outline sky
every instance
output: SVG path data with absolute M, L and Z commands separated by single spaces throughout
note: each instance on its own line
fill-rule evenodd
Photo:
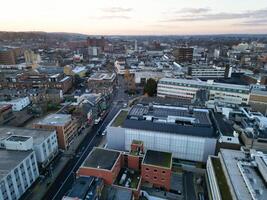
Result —
M 32 31 L 63 32 L 80 33 L 96 35 L 187 35 L 212 34 L 249 33 L 260 34 L 267 33 L 267 0 L 70 0 L 3 0 L 0 4 L 0 31 Z

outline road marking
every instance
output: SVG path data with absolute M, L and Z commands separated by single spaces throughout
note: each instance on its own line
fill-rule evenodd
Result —
M 59 189 L 52 199 L 53 200 L 54 200 L 62 189 L 65 184 L 70 177 L 73 173 L 74 170 L 80 161 L 83 156 L 87 151 L 91 145 L 91 144 L 94 140 L 97 135 L 97 133 L 91 140 L 85 150 L 76 163 L 72 169 L 67 177 L 61 185 Z

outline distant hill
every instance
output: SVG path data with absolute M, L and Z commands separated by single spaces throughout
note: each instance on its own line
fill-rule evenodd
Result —
M 45 40 L 55 39 L 60 40 L 73 40 L 86 39 L 87 35 L 83 34 L 73 33 L 55 32 L 51 33 L 47 32 L 8 32 L 0 31 L 0 40 L 40 40 L 38 39 Z

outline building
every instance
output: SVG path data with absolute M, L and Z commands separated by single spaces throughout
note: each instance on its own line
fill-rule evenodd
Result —
M 30 104 L 30 100 L 29 97 L 22 97 L 20 98 L 15 99 L 8 101 L 0 101 L 0 105 L 5 105 L 7 104 L 12 105 L 12 110 L 15 111 L 20 111 L 22 110 Z
M 0 51 L 0 64 L 7 65 L 15 65 L 16 63 L 16 56 L 14 51 L 12 50 L 14 49 L 6 48 L 1 48 Z
M 0 125 L 2 125 L 8 122 L 14 118 L 15 116 L 13 114 L 12 109 L 12 105 L 8 104 L 2 104 L 4 105 L 0 105 Z
M 62 90 L 63 93 L 65 93 L 72 88 L 73 82 L 72 78 L 69 76 L 64 76 L 64 74 L 58 73 L 54 74 L 36 73 L 30 73 L 26 72 L 24 73 L 20 73 L 10 77 L 9 76 L 5 77 L 3 81 L 0 82 L 0 89 L 19 89 L 17 90 L 24 89 L 57 89 Z
M 175 58 L 175 61 L 179 63 L 184 62 L 192 62 L 193 58 L 193 53 L 194 49 L 193 48 L 183 47 L 178 47 L 180 48 L 175 48 L 172 53 Z
M 68 65 L 64 66 L 64 74 L 66 74 L 68 76 L 73 76 L 77 75 L 82 78 L 83 77 L 85 77 L 88 70 L 87 69 L 85 66 L 75 66 Z
M 39 176 L 39 172 L 35 155 L 34 151 L 18 151 L 4 150 L 0 150 L 0 200 L 10 200 L 19 199 L 36 180 Z
M 84 200 L 86 199 L 91 200 L 95 200 L 100 199 L 102 190 L 104 186 L 103 181 L 102 179 L 90 176 L 81 176 L 75 180 L 75 182 L 68 194 L 63 197 L 62 200 Z
M 132 160 L 131 155 L 125 155 L 119 151 L 108 149 L 104 149 L 95 147 L 88 156 L 82 165 L 77 172 L 77 177 L 84 176 L 92 176 L 100 178 L 104 180 L 105 185 L 114 186 L 126 189 L 138 199 L 140 192 L 141 180 L 141 176 L 138 170 L 132 167 L 131 163 L 140 163 L 138 155 L 136 159 Z
M 225 78 L 229 78 L 231 77 L 232 69 L 231 67 L 226 67 L 208 66 L 189 66 L 188 69 L 187 75 L 191 77 L 194 77 L 202 79 L 216 79 Z
M 234 126 L 236 130 L 239 134 L 240 138 L 243 143 L 247 148 L 251 148 L 262 151 L 266 151 L 267 147 L 267 117 L 266 117 L 262 114 L 258 112 L 253 112 L 249 110 L 246 108 L 239 108 L 238 110 L 234 110 L 229 113 L 229 118 L 234 122 Z
M 232 199 L 239 200 L 250 199 L 261 200 L 266 199 L 267 191 L 266 185 L 267 181 L 267 159 L 266 155 L 260 152 L 256 152 L 255 150 L 248 151 L 221 149 L 219 156 L 210 156 L 207 163 L 207 179 L 209 190 L 210 195 L 210 199 L 217 200 L 228 200 Z
M 95 176 L 103 179 L 105 183 L 106 184 L 110 185 L 114 182 L 120 171 L 122 162 L 122 156 L 120 152 L 119 151 L 109 150 L 98 148 L 95 147 L 88 156 L 82 165 L 77 172 L 78 177 L 79 176 Z
M 206 81 L 208 82 L 198 80 L 180 79 L 167 78 L 163 78 L 159 80 L 157 91 L 157 96 L 162 97 L 172 97 L 180 99 L 187 99 L 192 100 L 196 99 L 197 91 L 202 90 L 206 90 L 208 93 L 208 102 L 205 103 L 210 107 L 214 107 L 216 105 L 230 106 L 243 105 L 241 104 L 247 105 L 249 101 L 250 91 L 250 87 L 251 86 L 220 83 L 218 83 L 211 81 Z
M 9 150 L 32 150 L 35 152 L 36 158 L 37 161 L 39 166 L 43 168 L 47 166 L 53 158 L 57 155 L 58 151 L 58 144 L 56 135 L 56 131 L 49 131 L 34 129 L 19 128 L 7 127 L 0 127 L 0 147 Z
M 114 73 L 100 72 L 96 72 L 89 77 L 88 80 L 87 86 L 90 91 L 91 89 L 93 93 L 100 93 L 104 95 L 108 95 L 112 94 L 113 91 L 116 84 L 116 74 Z
M 64 150 L 68 149 L 71 144 L 72 143 L 74 138 L 77 134 L 78 127 L 77 126 L 77 120 L 72 118 L 72 116 L 68 114 L 51 114 L 40 121 L 34 124 L 33 125 L 34 128 L 49 130 L 56 130 L 57 138 L 59 146 L 59 148 Z
M 255 88 L 252 89 L 251 92 L 249 100 L 249 104 L 253 110 L 258 111 L 265 115 L 267 114 L 267 90 L 266 85 L 265 87 Z
M 107 128 L 107 135 L 108 147 L 114 149 L 125 151 L 129 151 L 132 140 L 140 140 L 144 142 L 145 150 L 150 149 L 158 151 L 171 152 L 174 158 L 175 158 L 193 161 L 206 162 L 208 155 L 214 155 L 217 141 L 217 134 L 212 121 L 209 110 L 205 109 L 191 109 L 173 106 L 153 105 L 148 106 L 139 104 L 132 107 L 130 111 L 122 110 L 117 114 Z
M 171 179 L 172 159 L 172 154 L 167 152 L 162 152 L 150 150 L 147 150 L 147 151 L 143 160 L 141 174 L 142 172 L 142 178 L 144 182 L 152 183 L 154 187 L 159 188 L 164 188 L 168 191 L 170 190 L 171 186 Z
M 135 83 L 138 84 L 144 85 L 148 79 L 152 78 L 153 79 L 157 81 L 162 78 L 166 76 L 165 75 L 163 72 L 149 71 L 142 71 L 138 72 L 134 72 Z

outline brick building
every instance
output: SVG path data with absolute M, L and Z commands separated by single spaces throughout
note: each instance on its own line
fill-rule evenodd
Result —
M 22 74 L 18 74 L 14 77 L 5 77 L 3 81 L 0 82 L 0 89 L 6 89 L 4 88 L 13 89 L 11 88 L 20 89 L 35 89 L 39 88 L 44 89 L 58 89 L 63 91 L 63 93 L 67 92 L 72 87 L 73 81 L 71 77 L 69 76 L 64 76 L 64 74 L 54 74 L 50 75 L 46 74 L 42 74 L 36 73 L 37 74 L 29 73 L 20 73 Z
M 77 120 L 72 118 L 72 116 L 67 114 L 51 114 L 42 120 L 32 125 L 35 129 L 36 128 L 48 130 L 56 130 L 59 146 L 59 148 L 64 150 L 68 149 L 77 133 L 78 126 L 77 124 Z
M 8 105 L 0 105 L 0 125 L 7 123 L 9 121 L 15 117 L 13 114 L 12 109 L 12 105 L 6 104 Z
M 172 155 L 171 153 L 155 151 L 151 150 L 147 150 L 147 151 L 143 160 L 142 165 L 141 175 L 144 182 L 152 183 L 154 187 L 161 188 L 163 188 L 169 191 L 171 186 L 171 177 L 172 159 Z

